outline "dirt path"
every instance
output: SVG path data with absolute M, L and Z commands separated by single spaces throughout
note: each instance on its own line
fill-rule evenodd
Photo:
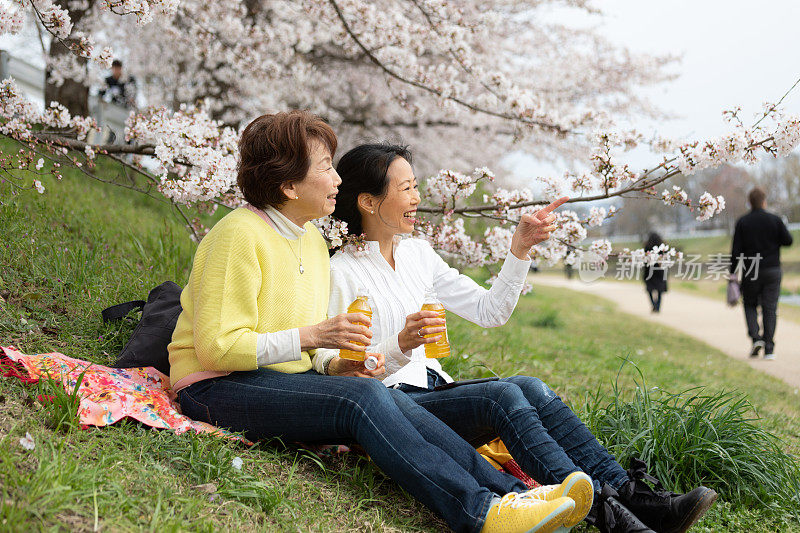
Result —
M 673 290 L 663 295 L 661 314 L 651 314 L 649 301 L 642 285 L 630 283 L 609 281 L 595 281 L 587 283 L 575 278 L 568 280 L 557 275 L 533 274 L 528 278 L 532 284 L 566 288 L 603 297 L 617 304 L 621 311 L 679 330 L 720 350 L 735 359 L 747 361 L 750 366 L 774 376 L 794 387 L 800 387 L 800 324 L 778 319 L 775 341 L 776 345 L 776 359 L 771 361 L 760 359 L 749 359 L 748 354 L 751 343 L 747 335 L 743 312 L 741 305 L 731 308 L 722 301 L 717 302 L 708 298 L 695 296 Z

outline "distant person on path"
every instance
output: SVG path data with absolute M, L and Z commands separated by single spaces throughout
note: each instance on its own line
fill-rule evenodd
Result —
M 744 311 L 749 335 L 752 340 L 750 357 L 758 357 L 761 350 L 764 349 L 764 358 L 771 360 L 775 358 L 774 347 L 774 333 L 776 328 L 777 310 L 782 274 L 780 259 L 780 247 L 792 245 L 792 237 L 783 221 L 776 215 L 766 211 L 766 193 L 761 187 L 754 187 L 747 197 L 752 210 L 737 220 L 732 243 L 730 273 L 740 279 Z M 757 306 L 761 306 L 763 329 L 759 328 Z
M 136 79 L 132 76 L 123 76 L 122 62 L 118 59 L 112 61 L 111 75 L 105 78 L 105 83 L 106 87 L 100 90 L 100 96 L 110 102 L 124 107 L 135 108 L 136 88 Z
M 646 290 L 650 299 L 653 313 L 659 313 L 662 299 L 662 294 L 667 291 L 667 269 L 659 263 L 651 265 L 646 265 L 643 272 L 643 278 Z M 659 233 L 651 232 L 644 246 L 646 251 L 650 251 L 664 243 Z

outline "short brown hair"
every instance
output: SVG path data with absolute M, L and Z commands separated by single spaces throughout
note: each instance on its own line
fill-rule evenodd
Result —
M 756 186 L 749 192 L 748 196 L 748 200 L 751 208 L 755 209 L 759 209 L 764 207 L 765 202 L 766 198 L 766 194 L 764 190 L 760 187 Z
M 324 144 L 333 156 L 337 147 L 337 138 L 331 127 L 317 116 L 307 111 L 292 111 L 263 115 L 253 120 L 244 130 L 239 141 L 239 159 L 237 167 L 237 183 L 245 199 L 256 208 L 262 209 L 267 206 L 278 207 L 289 200 L 281 189 L 282 184 L 300 181 L 304 179 L 310 167 L 310 155 L 309 142 L 315 139 Z

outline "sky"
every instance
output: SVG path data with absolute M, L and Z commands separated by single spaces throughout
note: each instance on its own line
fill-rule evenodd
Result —
M 556 10 L 553 15 L 558 21 L 579 25 L 594 24 L 612 41 L 638 53 L 673 54 L 683 58 L 673 69 L 678 79 L 642 91 L 662 110 L 676 117 L 669 120 L 636 120 L 633 125 L 646 135 L 656 132 L 666 137 L 691 138 L 715 137 L 729 131 L 720 113 L 740 105 L 743 119 L 751 119 L 765 101 L 776 102 L 800 77 L 800 0 L 771 0 L 767 2 L 736 0 L 674 0 L 658 2 L 643 0 L 599 0 L 594 3 L 605 12 L 602 17 L 589 17 L 570 9 Z M 504 161 L 518 181 L 525 182 L 532 176 L 553 173 L 558 168 L 515 153 Z M 646 168 L 660 158 L 644 150 L 638 150 L 628 159 L 633 168 Z M 800 84 L 784 102 L 787 112 L 800 114 Z

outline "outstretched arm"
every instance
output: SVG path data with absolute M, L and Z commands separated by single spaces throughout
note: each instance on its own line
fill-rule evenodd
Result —
M 562 197 L 534 214 L 523 215 L 512 238 L 510 250 L 498 275 L 491 288 L 487 290 L 479 285 L 467 276 L 450 267 L 428 246 L 424 251 L 434 273 L 433 282 L 438 297 L 447 309 L 483 327 L 495 327 L 505 324 L 513 312 L 523 288 L 530 266 L 530 249 L 535 245 L 547 240 L 554 229 L 555 216 L 552 212 L 570 198 Z

